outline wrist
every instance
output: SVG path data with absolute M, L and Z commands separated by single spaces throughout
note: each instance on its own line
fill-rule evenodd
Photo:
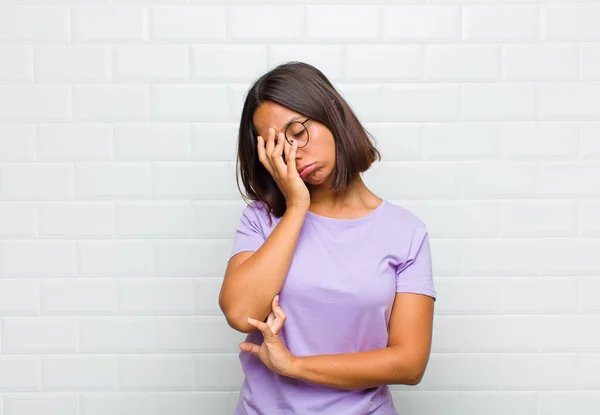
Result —
M 303 358 L 301 357 L 292 355 L 291 359 L 290 370 L 284 375 L 286 376 L 295 379 L 301 379 L 302 367 Z
M 309 206 L 308 205 L 288 204 L 286 207 L 286 213 L 289 212 L 294 215 L 300 215 L 305 216 L 308 211 Z

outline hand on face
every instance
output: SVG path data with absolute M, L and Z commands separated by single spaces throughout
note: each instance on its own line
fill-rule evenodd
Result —
M 306 185 L 298 173 L 296 163 L 297 143 L 289 144 L 281 132 L 277 137 L 273 128 L 269 128 L 269 135 L 266 140 L 262 136 L 258 136 L 257 143 L 258 156 L 261 163 L 271 174 L 286 200 L 288 207 L 293 206 L 297 206 L 308 209 L 310 202 L 310 193 Z M 285 163 L 282 157 L 283 153 L 285 157 Z

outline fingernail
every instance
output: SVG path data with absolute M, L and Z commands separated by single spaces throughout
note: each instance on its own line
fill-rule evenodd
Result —
M 278 303 L 279 299 L 279 295 L 276 295 L 275 299 Z

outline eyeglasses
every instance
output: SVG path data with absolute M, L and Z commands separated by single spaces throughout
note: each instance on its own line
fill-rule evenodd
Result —
M 305 147 L 308 143 L 309 139 L 309 135 L 307 127 L 305 125 L 306 122 L 310 120 L 308 117 L 304 122 L 294 121 L 287 126 L 284 133 L 286 139 L 291 145 L 296 140 L 299 149 Z

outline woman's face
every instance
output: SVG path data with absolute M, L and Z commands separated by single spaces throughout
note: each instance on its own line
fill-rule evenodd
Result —
M 315 163 L 315 168 L 311 167 L 307 175 L 303 179 L 308 185 L 317 186 L 327 183 L 335 164 L 335 143 L 331 131 L 324 125 L 310 118 L 305 124 L 310 137 L 308 143 L 305 147 L 297 149 L 296 162 L 296 167 L 300 171 L 302 167 Z M 293 121 L 304 121 L 307 117 L 271 101 L 265 101 L 256 110 L 253 116 L 253 122 L 258 134 L 266 140 L 269 135 L 269 128 L 273 128 L 277 136 L 284 133 L 287 125 Z

